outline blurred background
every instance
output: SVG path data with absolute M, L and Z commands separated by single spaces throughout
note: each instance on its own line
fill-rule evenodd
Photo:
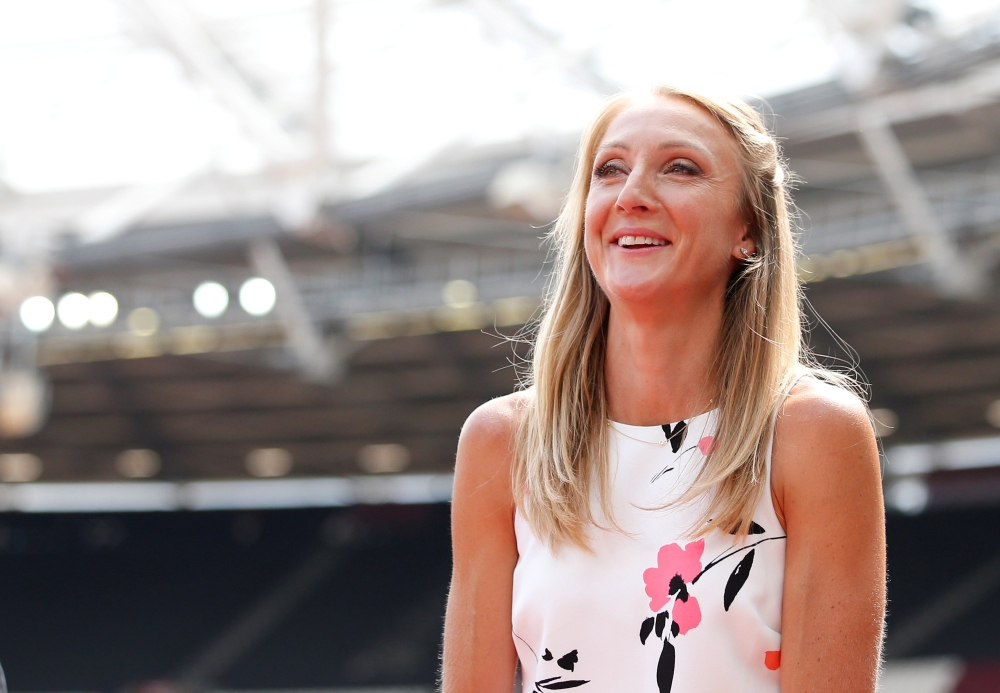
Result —
M 460 425 L 478 403 L 513 390 L 524 347 L 508 341 L 535 314 L 549 268 L 540 239 L 560 208 L 581 129 L 606 95 L 664 80 L 745 95 L 766 113 L 800 178 L 801 278 L 812 306 L 813 347 L 837 363 L 858 363 L 869 382 L 886 460 L 890 590 L 887 670 L 882 690 L 900 693 L 1000 691 L 1000 159 L 1000 4 L 993 0 L 618 0 L 0 0 L 0 658 L 14 692 L 433 691 L 450 564 L 448 515 L 453 459 Z

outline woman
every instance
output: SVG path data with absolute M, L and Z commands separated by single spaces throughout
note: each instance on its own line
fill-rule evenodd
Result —
M 471 414 L 459 442 L 453 505 L 454 572 L 445 625 L 443 685 L 444 693 L 510 693 L 519 659 L 525 692 L 573 689 L 582 693 L 875 691 L 884 616 L 885 541 L 878 452 L 867 410 L 842 377 L 809 366 L 802 339 L 789 199 L 777 144 L 749 105 L 661 87 L 650 94 L 617 96 L 607 104 L 583 137 L 575 181 L 553 234 L 559 257 L 534 348 L 530 389 L 491 401 Z

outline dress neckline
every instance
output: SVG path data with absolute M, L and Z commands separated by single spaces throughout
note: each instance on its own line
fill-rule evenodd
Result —
M 682 421 L 686 421 L 688 429 L 696 423 L 701 423 L 717 413 L 717 407 L 693 417 L 674 422 L 648 426 L 627 424 L 608 419 L 608 424 L 611 429 L 629 438 L 659 445 L 667 442 L 665 427 L 676 428 Z

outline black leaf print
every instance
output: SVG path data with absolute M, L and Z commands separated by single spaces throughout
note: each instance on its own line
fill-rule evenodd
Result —
M 573 688 L 581 686 L 589 682 L 589 680 L 560 680 L 549 683 L 536 682 L 536 686 L 549 690 L 557 690 Z
M 545 661 L 550 661 L 554 658 L 552 654 L 548 648 L 546 648 L 541 658 Z
M 644 645 L 648 637 L 653 630 L 655 618 L 654 617 L 650 617 L 644 620 L 640 628 L 640 642 Z
M 573 671 L 576 663 L 579 661 L 578 654 L 578 650 L 574 649 L 557 660 L 557 665 L 561 668 L 568 671 Z
M 666 620 L 668 616 L 668 611 L 665 610 L 659 613 L 655 618 L 655 633 L 657 637 L 662 639 L 662 636 Z
M 671 632 L 672 634 L 675 638 L 679 636 L 679 625 L 676 621 L 671 623 Z
M 672 687 L 676 656 L 673 644 L 668 640 L 664 640 L 664 644 L 657 664 L 656 679 L 659 693 L 669 693 Z
M 735 598 L 746 582 L 748 578 L 754 559 L 755 549 L 751 549 L 747 554 L 737 565 L 728 579 L 724 592 L 724 607 L 727 612 Z
M 677 453 L 683 444 L 686 437 L 687 429 L 687 421 L 680 421 L 672 429 L 670 424 L 665 424 L 661 426 L 667 439 L 670 443 L 672 452 Z
M 752 520 L 749 532 L 750 535 L 758 535 L 765 534 L 766 530 L 762 526 Z M 735 529 L 730 532 L 731 535 L 737 535 L 737 529 Z

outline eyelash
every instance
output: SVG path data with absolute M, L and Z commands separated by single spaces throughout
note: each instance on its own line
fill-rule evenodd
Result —
M 680 169 L 683 173 L 692 175 L 698 172 L 696 170 L 694 167 L 684 164 L 674 162 L 676 163 L 672 163 L 667 167 L 668 171 L 674 169 Z
M 621 172 L 620 168 L 611 161 L 595 168 L 594 175 L 599 178 L 604 178 L 614 171 Z M 680 169 L 680 172 L 690 175 L 694 175 L 698 172 L 694 167 L 684 164 L 675 162 L 668 165 L 666 169 L 669 172 L 674 172 L 674 169 Z
M 609 162 L 595 168 L 594 175 L 599 178 L 607 177 L 612 171 L 621 171 L 615 164 Z

